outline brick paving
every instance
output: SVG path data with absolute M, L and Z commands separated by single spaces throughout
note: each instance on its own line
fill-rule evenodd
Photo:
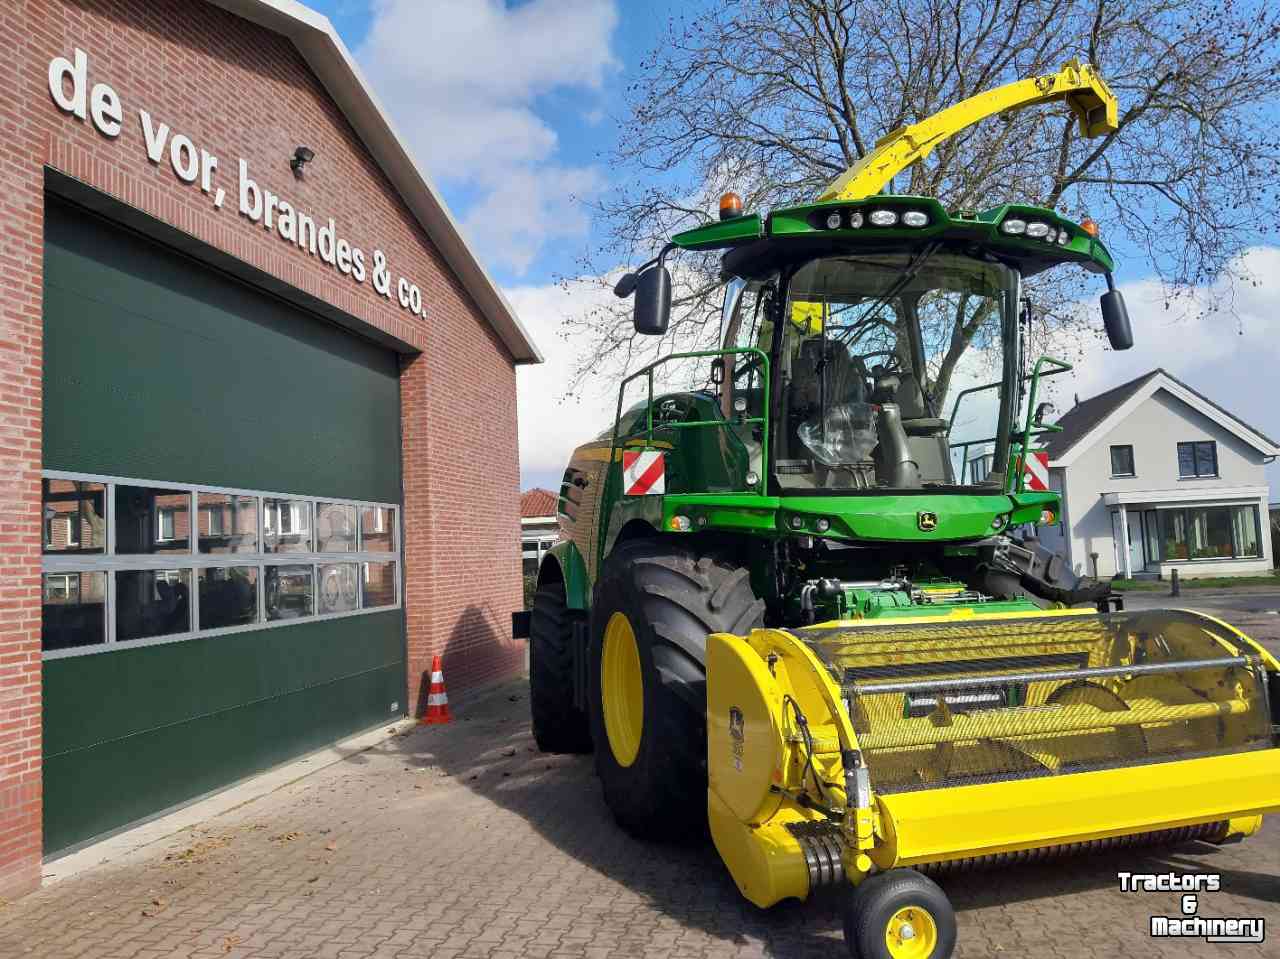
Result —
M 452 727 L 420 727 L 176 836 L 142 861 L 99 868 L 0 908 L 0 957 L 119 959 L 185 957 L 328 959 L 332 957 L 700 957 L 844 955 L 835 896 L 760 911 L 742 900 L 711 848 L 678 849 L 632 841 L 613 825 L 586 757 L 543 757 L 532 750 L 524 686 L 511 686 L 461 711 Z M 1280 929 L 1280 816 L 1251 842 L 1221 848 L 1195 843 L 1154 853 L 1126 853 L 950 877 L 942 881 L 960 913 L 960 957 L 1073 957 L 1274 956 Z M 1117 888 L 1116 871 L 1158 872 L 1171 869 L 1221 872 L 1225 890 L 1202 896 L 1202 915 L 1265 916 L 1270 939 L 1264 946 L 1151 941 L 1145 933 L 1148 914 L 1178 915 L 1177 894 L 1123 894 Z

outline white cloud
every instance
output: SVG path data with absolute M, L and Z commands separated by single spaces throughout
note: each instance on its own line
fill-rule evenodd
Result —
M 604 175 L 594 168 L 567 168 L 551 166 L 538 169 L 519 168 L 511 172 L 468 211 L 463 223 L 469 238 L 489 255 L 507 263 L 517 275 L 524 275 L 543 243 L 559 240 L 570 240 L 585 236 L 591 226 L 588 213 L 579 201 L 602 190 L 605 185 Z
M 616 407 L 616 385 L 594 377 L 570 395 L 569 386 L 586 345 L 564 335 L 563 319 L 570 314 L 579 315 L 609 300 L 613 293 L 592 280 L 577 280 L 564 287 L 558 285 L 519 287 L 505 291 L 516 311 L 545 356 L 545 363 L 517 368 L 520 453 L 521 470 L 526 475 L 543 475 L 563 470 L 574 448 L 602 431 L 612 421 Z
M 1072 373 L 1057 378 L 1054 401 L 1060 413 L 1070 406 L 1075 392 L 1083 399 L 1160 366 L 1274 439 L 1280 439 L 1280 260 L 1280 247 L 1259 247 L 1246 252 L 1228 268 L 1255 278 L 1236 285 L 1232 315 L 1220 311 L 1200 319 L 1182 317 L 1189 304 L 1185 299 L 1176 313 L 1164 309 L 1160 285 L 1150 280 L 1122 285 L 1134 329 L 1135 347 L 1119 354 L 1104 347 L 1101 339 L 1070 345 L 1081 351 Z M 613 420 L 617 384 L 602 378 L 589 380 L 582 389 L 566 399 L 568 385 L 587 344 L 563 336 L 563 318 L 584 313 L 611 298 L 611 291 L 593 279 L 570 283 L 567 292 L 559 286 L 534 286 L 509 289 L 507 294 L 547 358 L 546 364 L 518 370 L 521 464 L 526 476 L 545 482 L 562 470 L 574 448 L 606 427 Z M 1216 291 L 1191 291 L 1191 307 L 1209 303 L 1209 292 L 1222 292 L 1225 281 L 1218 282 Z M 1280 499 L 1280 471 L 1273 467 L 1273 499 Z M 1086 304 L 1101 329 L 1097 303 Z
M 1083 356 L 1072 359 L 1076 369 L 1059 378 L 1053 401 L 1061 413 L 1072 405 L 1074 393 L 1085 399 L 1159 366 L 1273 439 L 1280 439 L 1280 291 L 1280 247 L 1254 247 L 1233 261 L 1211 288 L 1187 290 L 1167 311 L 1160 284 L 1147 280 L 1121 285 L 1133 326 L 1135 344 L 1129 351 L 1113 352 L 1100 340 L 1081 343 Z M 1280 498 L 1280 463 L 1269 471 L 1275 498 Z M 1217 300 L 1229 299 L 1230 306 L 1202 316 L 1196 315 Z M 1096 303 L 1086 304 L 1100 329 L 1101 319 Z M 1226 276 L 1242 276 L 1229 286 Z
M 618 65 L 609 42 L 619 17 L 614 0 L 533 0 L 510 9 L 500 0 L 375 0 L 372 24 L 357 56 L 401 130 L 434 178 L 479 190 L 479 206 L 493 208 L 506 199 L 502 214 L 525 217 L 514 232 L 492 248 L 485 245 L 500 235 L 473 211 L 465 223 L 486 254 L 522 273 L 546 241 L 586 233 L 586 219 L 573 213 L 571 195 L 586 196 L 601 189 L 604 177 L 595 168 L 567 166 L 556 162 L 557 134 L 536 111 L 537 97 L 556 91 L 597 93 Z

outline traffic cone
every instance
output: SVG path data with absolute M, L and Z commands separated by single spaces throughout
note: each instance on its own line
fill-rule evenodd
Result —
M 433 657 L 431 677 L 427 700 L 427 706 L 426 711 L 421 721 L 422 724 L 446 724 L 451 722 L 448 700 L 442 669 L 441 657 L 437 654 Z

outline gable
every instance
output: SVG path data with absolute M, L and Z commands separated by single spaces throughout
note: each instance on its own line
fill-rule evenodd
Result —
M 1249 448 L 1253 457 L 1280 456 L 1280 445 L 1160 368 L 1151 373 L 1079 405 L 1061 419 L 1065 431 L 1049 442 L 1052 467 L 1068 467 L 1087 454 L 1131 418 L 1136 416 L 1153 397 L 1160 396 L 1167 409 L 1167 418 L 1157 426 L 1154 422 L 1145 423 L 1146 431 L 1176 429 L 1179 423 L 1198 430 L 1201 435 L 1184 438 L 1220 439 Z M 1204 435 L 1211 426 L 1215 433 Z M 1168 442 L 1177 443 L 1171 436 Z

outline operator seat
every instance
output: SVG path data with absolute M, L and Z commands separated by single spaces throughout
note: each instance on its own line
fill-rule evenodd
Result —
M 899 383 L 894 395 L 901 411 L 902 424 L 908 438 L 908 446 L 919 468 L 922 479 L 926 482 L 954 483 L 947 433 L 949 425 L 945 419 L 931 416 L 925 402 L 918 378 L 914 371 L 905 371 L 898 374 Z

